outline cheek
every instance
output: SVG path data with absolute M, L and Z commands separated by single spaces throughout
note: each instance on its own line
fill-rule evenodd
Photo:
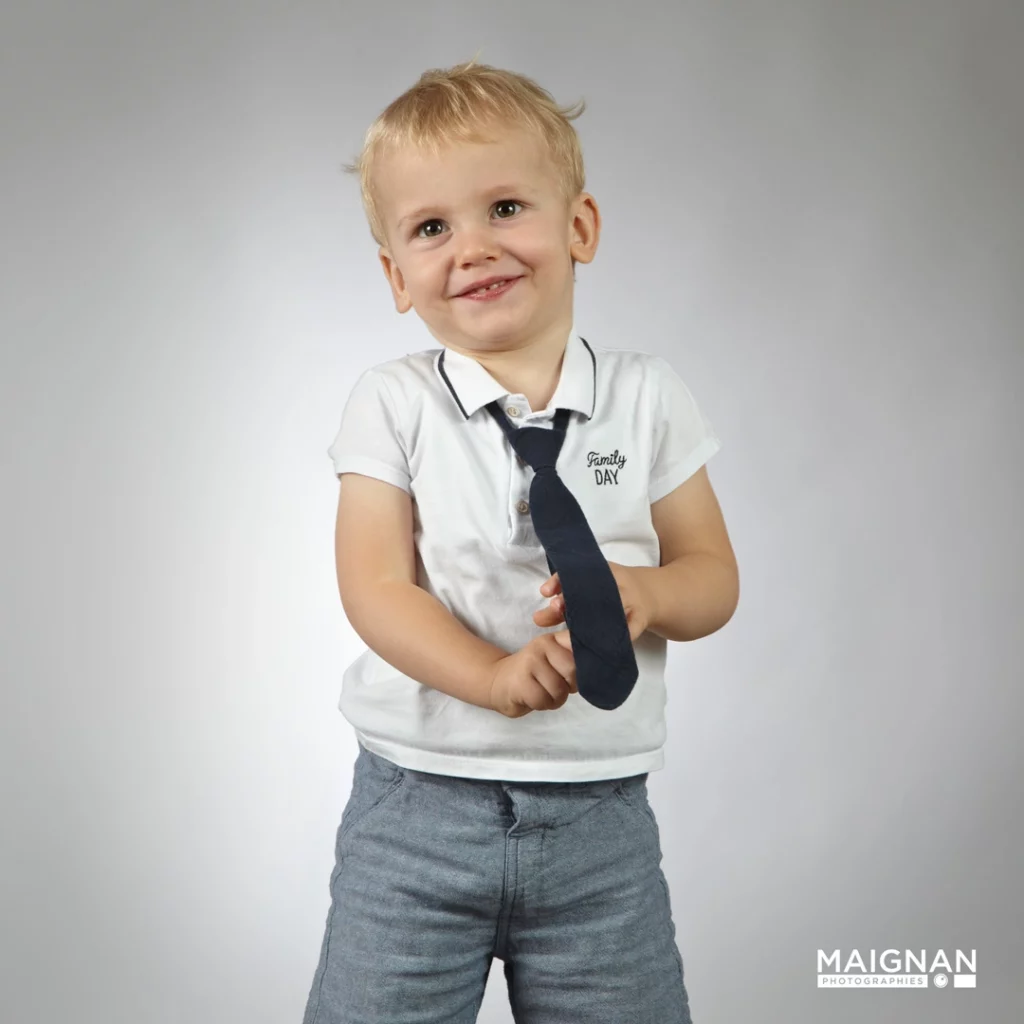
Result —
M 546 225 L 542 230 L 526 232 L 514 242 L 509 242 L 509 248 L 525 262 L 548 269 L 569 262 L 568 249 L 568 239 Z
M 444 289 L 446 281 L 444 267 L 440 260 L 431 260 L 427 254 L 421 254 L 418 258 L 409 263 L 406 272 L 406 286 L 411 296 L 427 298 L 440 289 Z

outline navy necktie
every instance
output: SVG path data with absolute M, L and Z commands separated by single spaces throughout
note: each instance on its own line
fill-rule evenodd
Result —
M 514 450 L 534 469 L 529 501 L 533 526 L 546 552 L 549 570 L 559 576 L 576 669 L 578 693 L 591 704 L 605 710 L 614 710 L 627 699 L 639 675 L 626 617 L 615 578 L 577 501 L 556 472 L 556 463 L 564 438 L 571 410 L 557 409 L 553 429 L 512 426 L 496 401 L 486 407 L 501 427 Z

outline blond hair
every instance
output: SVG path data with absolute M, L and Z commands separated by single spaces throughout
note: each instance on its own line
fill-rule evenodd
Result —
M 560 191 L 567 205 L 583 191 L 585 180 L 582 153 L 578 136 L 571 122 L 586 109 L 583 99 L 573 106 L 560 107 L 549 92 L 525 75 L 477 63 L 475 58 L 447 69 L 426 70 L 417 82 L 384 109 L 367 131 L 360 156 L 354 163 L 343 165 L 346 172 L 359 174 L 363 205 L 374 241 L 383 246 L 387 243 L 374 178 L 374 168 L 383 155 L 408 143 L 437 155 L 444 146 L 453 142 L 494 142 L 487 129 L 517 127 L 537 133 L 546 146 L 557 174 Z

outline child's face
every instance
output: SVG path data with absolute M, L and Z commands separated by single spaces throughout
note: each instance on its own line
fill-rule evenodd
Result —
M 487 352 L 525 346 L 553 326 L 571 324 L 573 305 L 572 259 L 589 263 L 597 248 L 600 220 L 594 197 L 582 192 L 567 208 L 543 141 L 519 129 L 502 132 L 494 144 L 456 143 L 443 150 L 439 158 L 412 147 L 382 160 L 377 183 L 387 242 L 378 252 L 400 313 L 414 308 L 438 341 L 464 352 Z M 476 282 L 490 277 L 515 278 L 515 283 L 496 298 L 481 300 L 459 295 Z

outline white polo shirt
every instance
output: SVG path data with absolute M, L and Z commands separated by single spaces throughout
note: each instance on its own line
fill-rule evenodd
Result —
M 371 367 L 357 379 L 344 407 L 339 432 L 328 450 L 336 474 L 357 473 L 387 481 L 412 495 L 417 581 L 474 634 L 512 653 L 541 632 L 564 628 L 564 622 L 544 630 L 534 624 L 533 613 L 549 604 L 538 588 L 550 575 L 544 550 L 533 528 L 528 503 L 533 468 L 520 461 L 485 406 L 498 399 L 514 424 L 550 428 L 557 407 L 573 409 L 556 468 L 582 509 L 607 560 L 626 565 L 659 566 L 660 550 L 649 507 L 696 472 L 721 445 L 682 379 L 662 356 L 596 346 L 577 335 L 574 327 L 569 336 L 557 387 L 546 410 L 533 411 L 523 394 L 510 394 L 476 360 L 446 348 L 426 350 Z M 570 782 L 618 778 L 662 769 L 666 734 L 665 639 L 647 631 L 634 641 L 639 677 L 628 699 L 614 711 L 597 709 L 576 693 L 558 710 L 533 711 L 517 720 L 463 701 L 409 678 L 368 649 L 344 671 L 339 708 L 365 747 L 403 767 L 433 773 L 494 780 Z

